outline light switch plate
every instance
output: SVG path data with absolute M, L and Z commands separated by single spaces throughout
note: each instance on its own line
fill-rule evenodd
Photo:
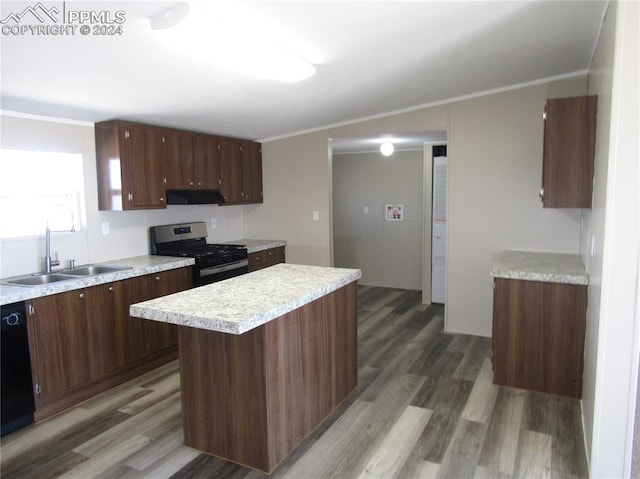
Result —
M 104 235 L 109 235 L 110 233 L 110 226 L 109 222 L 105 222 L 107 221 L 101 223 L 102 233 Z
M 312 214 L 313 221 L 319 221 L 319 211 L 313 211 L 313 216 Z
M 211 218 L 211 228 L 214 229 L 217 227 L 217 219 L 215 218 Z

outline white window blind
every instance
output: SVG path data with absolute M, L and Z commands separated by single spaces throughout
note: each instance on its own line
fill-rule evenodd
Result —
M 52 231 L 79 231 L 84 224 L 84 198 L 83 159 L 82 154 L 8 149 L 0 149 L 0 238 L 20 237 L 44 234 L 47 222 Z

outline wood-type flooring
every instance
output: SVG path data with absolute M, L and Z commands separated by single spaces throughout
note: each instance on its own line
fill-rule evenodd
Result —
M 330 415 L 273 473 L 272 478 L 382 478 L 575 478 L 588 476 L 578 401 L 492 385 L 489 338 L 443 333 L 443 306 L 422 306 L 419 292 L 362 286 L 358 290 L 359 384 L 357 390 Z M 86 478 L 265 478 L 265 474 L 206 455 L 183 445 L 178 365 L 176 361 L 111 390 L 38 425 L 28 427 L 2 438 L 0 449 L 0 474 L 3 479 Z

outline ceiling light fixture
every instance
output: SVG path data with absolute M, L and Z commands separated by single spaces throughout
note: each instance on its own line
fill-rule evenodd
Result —
M 392 155 L 394 151 L 394 147 L 392 143 L 390 142 L 385 142 L 380 145 L 380 151 L 383 156 L 387 156 L 387 157 Z
M 160 12 L 157 14 L 149 18 L 150 24 L 152 30 L 159 30 L 173 27 L 177 25 L 189 15 L 189 3 L 180 3 Z
M 164 42 L 166 46 L 205 64 L 213 65 L 245 75 L 266 78 L 288 83 L 301 81 L 315 74 L 316 68 L 300 50 L 310 50 L 297 48 L 299 43 L 284 29 L 268 22 L 268 20 L 256 14 L 250 9 L 233 1 L 217 0 L 215 2 L 193 1 L 189 4 L 184 3 L 178 4 L 150 18 L 152 30 L 160 30 L 155 35 L 158 40 Z M 216 27 L 212 29 L 211 24 L 215 23 Z M 179 23 L 176 28 L 169 28 Z

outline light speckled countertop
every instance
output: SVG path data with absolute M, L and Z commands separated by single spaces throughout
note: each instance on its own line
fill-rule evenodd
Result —
M 131 316 L 232 334 L 241 334 L 302 306 L 360 278 L 361 270 L 280 263 L 271 267 L 208 285 L 136 304 L 130 307 Z
M 588 285 L 589 280 L 588 275 L 579 255 L 575 254 L 549 253 L 514 251 L 504 251 L 493 256 L 492 261 L 491 276 L 501 278 L 583 285 Z
M 92 263 L 92 265 L 115 266 L 128 266 L 130 269 L 90 276 L 80 277 L 39 286 L 19 286 L 0 284 L 0 304 L 4 305 L 16 302 L 97 285 L 160 272 L 193 265 L 195 260 L 191 258 L 170 257 L 150 255 L 144 255 L 99 263 Z M 10 278 L 0 280 L 0 283 Z M 84 265 L 76 265 L 80 267 Z
M 235 244 L 246 245 L 248 253 L 253 253 L 268 249 L 279 247 L 286 246 L 286 241 L 282 240 L 272 240 L 250 239 L 241 239 L 239 240 L 229 241 L 222 244 Z

